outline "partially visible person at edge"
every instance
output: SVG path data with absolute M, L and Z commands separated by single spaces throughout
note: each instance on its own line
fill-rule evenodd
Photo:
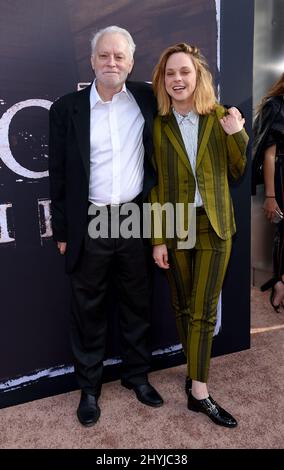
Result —
M 233 107 L 227 110 L 217 103 L 212 82 L 212 77 L 205 60 L 197 47 L 185 43 L 181 43 L 167 48 L 161 55 L 153 75 L 153 87 L 158 103 L 159 114 L 154 121 L 154 162 L 157 172 L 158 182 L 151 192 L 150 199 L 152 203 L 157 202 L 162 205 L 167 202 L 172 204 L 183 203 L 185 210 L 185 221 L 188 202 L 196 205 L 196 243 L 193 249 L 178 249 L 178 237 L 168 239 L 164 221 L 157 222 L 162 228 L 160 237 L 152 238 L 154 260 L 160 268 L 167 270 L 173 308 L 175 313 L 177 327 L 183 348 L 187 358 L 187 369 L 186 390 L 188 394 L 188 410 L 205 413 L 214 423 L 232 428 L 237 425 L 237 420 L 221 407 L 209 394 L 207 385 L 213 333 L 216 322 L 217 305 L 231 251 L 232 237 L 236 230 L 233 207 L 228 185 L 228 173 L 236 180 L 244 173 L 246 162 L 245 154 L 248 141 L 248 137 L 244 129 L 244 120 L 238 110 Z
M 141 238 L 111 238 L 110 232 L 107 238 L 93 238 L 88 231 L 88 213 L 91 204 L 104 208 L 110 223 L 112 211 L 120 205 L 129 202 L 142 203 L 155 181 L 155 172 L 151 164 L 153 119 L 156 114 L 156 103 L 150 84 L 125 81 L 133 68 L 135 45 L 129 31 L 112 25 L 97 32 L 92 39 L 91 64 L 96 77 L 91 85 L 81 91 L 69 94 L 57 100 L 50 108 L 50 146 L 49 163 L 53 234 L 60 253 L 66 256 L 67 271 L 70 276 L 72 291 L 71 341 L 75 364 L 75 373 L 81 393 L 77 415 L 81 425 L 90 426 L 95 424 L 101 414 L 98 402 L 101 391 L 103 366 L 106 345 L 107 319 L 105 303 L 111 272 L 118 285 L 123 364 L 121 385 L 129 389 L 133 389 L 139 401 L 146 405 L 157 407 L 163 404 L 162 398 L 148 381 L 151 356 L 149 340 L 149 289 L 144 246 Z M 126 218 L 119 213 L 119 223 Z
M 254 137 L 253 146 L 252 185 L 253 194 L 256 194 L 256 188 L 257 184 L 264 183 L 264 201 L 263 205 L 264 213 L 268 220 L 277 224 L 273 245 L 273 263 L 274 277 L 261 286 L 261 290 L 264 291 L 271 288 L 270 302 L 275 311 L 279 312 L 284 300 L 284 226 L 283 219 L 284 197 L 284 72 L 280 78 L 272 86 L 262 100 L 257 109 L 256 115 L 253 127 L 253 133 Z

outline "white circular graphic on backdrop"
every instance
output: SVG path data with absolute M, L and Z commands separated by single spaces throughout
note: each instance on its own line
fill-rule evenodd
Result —
M 0 120 L 0 157 L 6 166 L 12 171 L 19 175 L 24 177 L 36 179 L 46 177 L 48 176 L 48 171 L 32 171 L 27 169 L 18 163 L 15 159 L 11 151 L 9 141 L 9 127 L 12 119 L 19 110 L 29 107 L 42 107 L 49 110 L 52 104 L 52 102 L 48 100 L 40 99 L 30 99 L 17 103 L 7 110 L 2 116 Z

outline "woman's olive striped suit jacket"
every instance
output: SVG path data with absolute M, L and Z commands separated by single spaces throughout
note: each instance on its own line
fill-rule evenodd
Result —
M 219 121 L 226 113 L 225 108 L 218 104 L 211 114 L 199 117 L 198 145 L 197 149 L 196 174 L 199 189 L 207 215 L 213 228 L 218 236 L 225 240 L 231 237 L 236 231 L 233 206 L 229 190 L 228 174 L 235 179 L 240 178 L 246 168 L 246 152 L 248 137 L 244 129 L 232 135 L 226 135 Z M 188 204 L 194 202 L 195 188 L 195 181 L 191 166 L 176 119 L 172 112 L 168 115 L 156 117 L 154 125 L 154 164 L 157 172 L 158 184 L 150 191 L 150 203 L 158 202 L 162 205 L 168 202 L 173 204 L 180 203 Z M 169 248 L 177 248 L 178 237 L 167 238 L 164 221 L 161 235 L 152 237 L 152 241 L 154 245 L 166 243 Z M 187 223 L 187 210 L 185 210 L 185 222 Z

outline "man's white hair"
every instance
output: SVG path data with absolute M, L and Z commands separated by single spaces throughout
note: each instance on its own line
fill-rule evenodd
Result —
M 94 55 L 96 48 L 96 46 L 99 40 L 103 35 L 108 34 L 116 34 L 118 33 L 124 36 L 127 41 L 131 58 L 133 59 L 134 54 L 136 46 L 131 35 L 130 34 L 127 30 L 114 25 L 115 26 L 111 26 L 101 29 L 95 33 L 94 34 L 92 39 L 91 42 L 92 55 Z

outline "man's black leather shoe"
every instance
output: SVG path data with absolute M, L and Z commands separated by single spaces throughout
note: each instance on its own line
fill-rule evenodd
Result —
M 207 399 L 198 400 L 194 397 L 190 391 L 188 395 L 188 409 L 192 411 L 198 412 L 202 412 L 208 416 L 214 423 L 219 425 L 232 428 L 237 426 L 237 422 L 234 417 L 227 412 L 222 408 L 214 401 L 210 395 Z
M 188 377 L 186 377 L 185 384 L 185 391 L 187 395 L 188 395 L 192 388 L 192 379 Z
M 95 396 L 82 391 L 81 394 L 81 399 L 77 411 L 77 415 L 79 420 L 82 425 L 87 426 L 91 426 L 95 424 L 98 420 L 100 416 L 100 409 L 97 403 L 97 400 Z
M 162 397 L 160 395 L 149 382 L 143 383 L 145 384 L 134 385 L 128 382 L 126 382 L 122 380 L 121 385 L 128 389 L 133 389 L 136 394 L 138 400 L 144 404 L 150 406 L 154 407 L 158 407 L 162 406 L 164 402 L 163 401 Z

